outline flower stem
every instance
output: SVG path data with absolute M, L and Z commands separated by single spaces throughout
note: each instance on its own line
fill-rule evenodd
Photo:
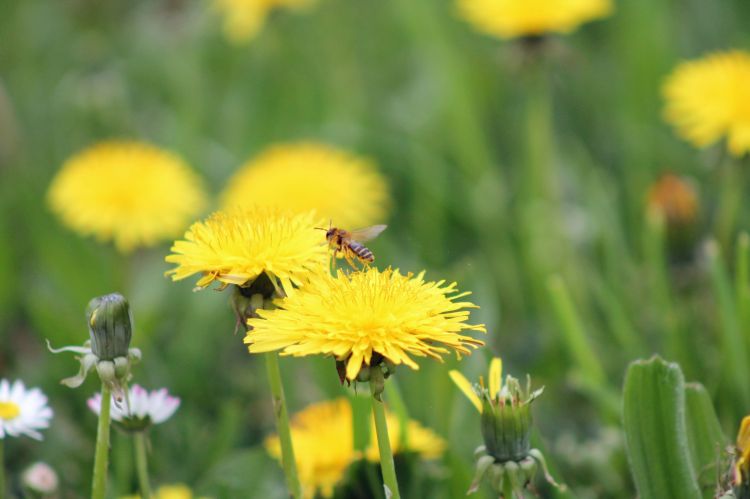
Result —
M 101 408 L 98 423 L 94 468 L 93 472 L 92 499 L 104 499 L 106 491 L 108 460 L 110 433 L 110 420 L 111 392 L 109 387 L 104 383 L 102 383 L 101 398 Z
M 4 454 L 4 439 L 0 439 L 0 498 L 5 498 L 5 477 Z
M 146 443 L 145 431 L 135 432 L 134 436 L 135 458 L 141 496 L 142 499 L 150 499 L 151 495 L 151 491 L 148 473 Z
M 265 354 L 267 372 L 273 400 L 273 405 L 277 429 L 281 445 L 282 462 L 287 484 L 290 494 L 293 498 L 298 499 L 302 497 L 301 488 L 297 472 L 288 414 L 280 372 L 278 354 L 274 352 Z
M 376 367 L 370 369 L 370 386 L 372 397 L 372 409 L 375 422 L 375 426 L 377 437 L 381 468 L 387 499 L 399 499 L 400 495 L 395 470 L 395 466 L 388 431 L 384 407 L 381 397 L 382 388 L 384 383 L 382 370 Z

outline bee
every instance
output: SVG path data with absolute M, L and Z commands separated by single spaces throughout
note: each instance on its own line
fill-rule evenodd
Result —
M 364 265 L 368 265 L 375 260 L 373 253 L 362 243 L 373 239 L 386 229 L 388 225 L 376 225 L 351 231 L 333 227 L 329 227 L 326 231 L 326 238 L 330 247 L 334 249 L 336 255 L 342 255 L 352 267 L 355 267 L 354 260 L 355 258 Z

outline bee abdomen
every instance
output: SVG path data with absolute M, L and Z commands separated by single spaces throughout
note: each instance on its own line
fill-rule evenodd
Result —
M 353 253 L 361 260 L 367 262 L 373 262 L 375 258 L 372 252 L 366 247 L 358 242 L 352 241 L 349 246 Z

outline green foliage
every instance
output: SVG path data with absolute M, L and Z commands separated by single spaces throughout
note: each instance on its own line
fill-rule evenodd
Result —
M 447 369 L 460 368 L 472 380 L 486 365 L 484 356 L 502 355 L 507 371 L 521 377 L 527 371 L 546 392 L 534 411 L 543 450 L 571 495 L 582 499 L 634 497 L 619 431 L 619 387 L 628 362 L 657 353 L 678 361 L 687 378 L 699 380 L 707 389 L 684 385 L 678 368 L 658 362 L 634 364 L 626 381 L 628 439 L 641 499 L 704 496 L 714 485 L 724 434 L 732 434 L 750 406 L 747 386 L 750 345 L 750 242 L 736 233 L 749 228 L 750 158 L 738 160 L 730 177 L 719 176 L 723 143 L 697 152 L 662 122 L 661 81 L 679 61 L 721 48 L 750 47 L 750 2 L 618 0 L 614 16 L 553 39 L 544 65 L 529 65 L 519 44 L 480 35 L 456 17 L 454 0 L 322 0 L 306 13 L 276 12 L 256 41 L 237 47 L 225 42 L 209 0 L 139 0 L 103 3 L 94 0 L 0 0 L 0 376 L 24 381 L 45 391 L 56 416 L 42 443 L 7 438 L 5 451 L 9 480 L 16 483 L 25 465 L 44 459 L 60 472 L 65 498 L 89 491 L 96 421 L 84 404 L 99 387 L 89 379 L 78 392 L 58 385 L 76 367 L 70 359 L 49 356 L 44 345 L 80 344 L 88 337 L 84 309 L 90 298 L 119 290 L 129 299 L 134 316 L 133 346 L 143 349 L 144 362 L 133 369 L 134 381 L 149 388 L 166 386 L 183 400 L 176 417 L 151 431 L 150 463 L 153 485 L 182 482 L 211 497 L 284 497 L 283 474 L 261 445 L 274 430 L 263 366 L 233 333 L 234 321 L 226 293 L 191 292 L 193 282 L 172 283 L 163 277 L 169 242 L 124 258 L 109 246 L 67 231 L 49 211 L 44 197 L 51 178 L 68 156 L 100 139 L 118 137 L 145 140 L 178 152 L 204 178 L 214 196 L 243 161 L 274 142 L 302 139 L 320 140 L 372 158 L 388 178 L 395 198 L 388 231 L 371 245 L 379 263 L 459 282 L 479 305 L 477 320 L 487 324 L 487 350 L 445 365 L 421 360 L 419 371 L 397 369 L 400 396 L 385 394 L 398 416 L 415 418 L 447 439 L 449 449 L 442 461 L 399 468 L 399 482 L 415 484 L 406 497 L 452 498 L 464 495 L 473 473 L 472 452 L 481 441 L 478 416 L 450 382 Z M 663 222 L 646 216 L 644 206 L 650 186 L 667 169 L 693 180 L 700 197 L 693 245 L 673 253 Z M 280 359 L 291 413 L 312 402 L 344 395 L 332 359 Z M 135 492 L 130 440 L 114 432 L 110 490 L 114 496 Z M 346 487 L 365 499 L 369 489 L 350 476 Z M 643 481 L 653 478 L 665 488 L 648 497 Z M 666 479 L 681 470 L 690 482 L 684 489 Z M 725 194 L 728 199 L 718 228 L 715 213 Z M 716 406 L 721 429 L 709 405 L 709 393 Z M 361 446 L 367 430 L 361 425 L 356 440 Z M 704 240 L 718 240 L 705 254 Z M 657 406 L 632 403 L 646 397 Z
M 702 495 L 698 480 L 705 471 L 710 471 L 711 465 L 717 463 L 724 439 L 710 399 L 701 385 L 685 385 L 683 375 L 678 365 L 666 362 L 657 356 L 648 361 L 636 361 L 629 366 L 626 374 L 623 392 L 623 422 L 631 471 L 640 497 L 644 499 L 673 498 L 697 499 L 712 493 L 714 484 L 710 484 L 706 493 Z

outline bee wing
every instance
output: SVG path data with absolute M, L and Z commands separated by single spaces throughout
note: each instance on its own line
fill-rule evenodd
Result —
M 387 227 L 387 225 L 376 225 L 367 227 L 351 231 L 351 239 L 361 242 L 365 242 L 373 239 L 383 232 Z

